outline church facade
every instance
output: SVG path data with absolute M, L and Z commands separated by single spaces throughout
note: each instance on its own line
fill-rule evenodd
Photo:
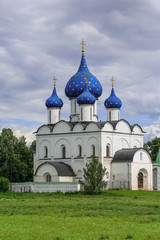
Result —
M 143 148 L 143 139 L 144 133 L 141 127 L 137 124 L 131 125 L 125 120 L 120 118 L 120 110 L 122 103 L 120 99 L 116 96 L 112 78 L 112 87 L 110 96 L 104 101 L 104 112 L 106 115 L 106 121 L 99 121 L 97 113 L 97 102 L 102 93 L 102 87 L 98 79 L 89 71 L 84 54 L 84 43 L 82 40 L 82 56 L 79 68 L 77 72 L 66 84 L 65 93 L 70 102 L 70 117 L 69 121 L 61 120 L 61 112 L 63 105 L 63 101 L 58 97 L 55 83 L 52 95 L 47 99 L 46 104 L 48 115 L 48 123 L 39 127 L 36 133 L 36 152 L 34 156 L 34 182 L 71 182 L 83 180 L 83 169 L 87 163 L 91 160 L 93 155 L 97 156 L 100 161 L 106 169 L 105 179 L 107 182 L 107 189 L 122 188 L 136 190 L 141 189 L 152 190 L 152 162 L 150 156 Z

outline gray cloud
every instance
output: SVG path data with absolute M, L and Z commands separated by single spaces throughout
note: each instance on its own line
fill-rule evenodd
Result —
M 160 70 L 159 66 L 160 58 L 160 4 L 158 0 L 144 0 L 140 1 L 114 0 L 116 1 L 105 0 L 99 1 L 83 0 L 79 2 L 74 0 L 53 0 L 55 1 L 48 0 L 44 1 L 40 0 L 33 1 L 29 0 L 15 0 L 11 1 L 1 1 L 0 16 L 0 84 L 1 118 L 11 118 L 22 119 L 30 121 L 37 121 L 46 122 L 46 110 L 44 104 L 45 100 L 51 95 L 53 86 L 52 79 L 55 74 L 57 78 L 57 89 L 59 96 L 64 100 L 64 106 L 62 110 L 63 119 L 68 117 L 69 105 L 68 99 L 64 95 L 64 89 L 65 85 L 69 79 L 78 69 L 81 55 L 80 44 L 82 37 L 86 39 L 86 59 L 91 72 L 96 75 L 103 85 L 103 95 L 99 100 L 99 108 L 100 112 L 104 112 L 103 118 L 105 119 L 105 111 L 103 103 L 110 93 L 111 86 L 110 79 L 113 75 L 116 79 L 115 88 L 117 95 L 121 98 L 124 108 L 124 115 L 128 116 L 145 115 L 151 121 L 156 121 L 160 115 L 159 107 L 160 99 L 159 91 L 160 87 L 160 80 L 159 82 Z

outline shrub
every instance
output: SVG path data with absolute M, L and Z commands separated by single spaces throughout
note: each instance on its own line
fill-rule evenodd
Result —
M 4 192 L 8 190 L 9 188 L 9 180 L 7 178 L 1 177 L 0 178 L 0 192 Z
M 81 182 L 84 186 L 84 189 L 89 193 L 94 192 L 98 192 L 105 188 L 107 185 L 106 181 L 103 180 L 106 170 L 106 168 L 103 168 L 102 163 L 101 164 L 96 156 L 92 156 L 92 160 L 88 163 L 86 163 L 86 168 L 83 169 L 84 173 L 84 182 L 85 183 Z

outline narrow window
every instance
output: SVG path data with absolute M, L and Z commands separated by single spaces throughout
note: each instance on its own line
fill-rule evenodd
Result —
M 110 145 L 109 143 L 106 147 L 106 157 L 110 157 Z
M 109 111 L 109 121 L 111 121 L 111 111 Z
M 92 145 L 92 156 L 95 156 L 95 147 L 96 146 Z
M 51 111 L 49 111 L 49 123 L 51 123 Z
M 83 121 L 83 109 L 81 107 L 81 121 Z
M 78 152 L 78 157 L 82 157 L 82 148 L 79 144 L 78 148 L 79 154 Z
M 90 120 L 92 120 L 92 108 L 90 108 Z
M 48 156 L 48 149 L 46 145 L 44 148 L 44 158 L 47 158 Z
M 51 182 L 51 176 L 52 175 L 48 174 L 46 176 L 46 182 Z
M 66 148 L 63 144 L 62 149 L 62 158 L 66 158 Z
M 59 122 L 60 120 L 60 109 L 59 111 Z
M 93 106 L 93 112 L 95 115 L 95 103 Z
M 140 160 L 142 160 L 142 152 L 140 152 Z
M 76 112 L 76 99 L 75 101 L 75 114 Z

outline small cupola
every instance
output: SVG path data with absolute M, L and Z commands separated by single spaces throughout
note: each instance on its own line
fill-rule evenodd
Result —
M 55 84 L 56 79 L 54 76 L 54 87 L 52 95 L 46 100 L 45 104 L 48 110 L 48 124 L 53 124 L 59 121 L 60 121 L 60 112 L 63 105 L 63 101 L 58 97 L 56 89 L 56 82 Z
M 96 99 L 95 99 L 94 95 L 91 94 L 88 88 L 87 77 L 86 79 L 87 75 L 87 73 L 85 79 L 86 82 L 84 91 L 77 97 L 77 103 L 79 104 L 80 110 L 80 121 L 93 121 L 93 107 L 95 103 Z
M 84 90 L 77 98 L 77 103 L 81 105 L 82 104 L 94 104 L 96 99 L 95 98 L 89 91 L 88 86 L 87 79 L 86 81 L 86 85 Z
M 104 105 L 107 110 L 107 120 L 110 121 L 120 120 L 120 109 L 122 105 L 122 103 L 120 99 L 116 96 L 114 89 L 114 81 L 115 81 L 112 76 L 111 82 L 112 80 L 112 88 L 110 96 L 105 100 Z

